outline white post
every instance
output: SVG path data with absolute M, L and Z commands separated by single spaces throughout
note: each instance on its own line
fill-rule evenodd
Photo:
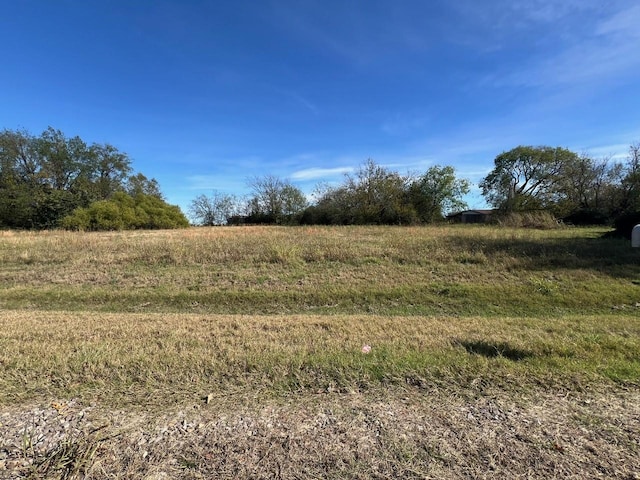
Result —
M 632 247 L 636 248 L 640 248 L 640 224 L 634 227 L 632 231 L 632 235 L 631 239 Z

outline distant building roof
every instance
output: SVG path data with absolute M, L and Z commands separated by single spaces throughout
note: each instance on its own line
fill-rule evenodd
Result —
M 467 210 L 455 213 L 447 216 L 448 220 L 453 222 L 468 223 L 486 223 L 490 222 L 493 214 L 496 213 L 496 210 L 478 209 L 473 210 Z
M 471 210 L 468 210 L 457 212 L 446 216 L 449 217 L 447 218 L 454 217 L 461 215 L 470 215 L 468 214 L 474 215 L 472 214 L 479 215 L 490 215 L 496 212 L 496 210 L 490 209 L 475 209 Z

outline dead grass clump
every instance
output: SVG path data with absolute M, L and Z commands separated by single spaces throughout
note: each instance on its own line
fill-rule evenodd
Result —
M 30 476 L 42 478 L 59 478 L 64 480 L 69 479 L 82 478 L 86 478 L 86 474 L 92 464 L 99 445 L 97 440 L 83 436 L 78 438 L 68 438 L 57 445 L 52 451 L 46 452 L 44 456 L 35 463 L 31 469 Z
M 548 230 L 562 228 L 563 226 L 550 212 L 541 211 L 539 212 L 524 212 L 520 213 L 516 212 L 499 217 L 497 221 L 499 226 L 513 228 L 530 228 L 544 230 Z
M 148 413 L 95 408 L 82 420 L 83 432 L 75 437 L 63 437 L 52 450 L 37 456 L 9 448 L 0 469 L 0 478 L 98 479 L 107 478 L 169 478 L 184 479 L 217 478 L 295 479 L 302 478 L 354 479 L 387 478 L 526 478 L 537 479 L 558 478 L 581 479 L 586 478 L 637 479 L 637 459 L 640 452 L 640 399 L 637 390 L 590 390 L 580 393 L 537 391 L 531 396 L 515 396 L 496 390 L 466 394 L 464 386 L 445 389 L 380 389 L 361 394 L 304 394 L 281 400 L 263 399 L 246 402 L 239 398 Z M 11 422 L 0 425 L 0 438 L 13 438 L 15 432 L 31 421 L 30 409 L 14 410 Z M 97 424 L 103 427 L 98 433 L 91 433 Z

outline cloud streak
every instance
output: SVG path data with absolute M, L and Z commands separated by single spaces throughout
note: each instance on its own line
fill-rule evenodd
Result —
M 184 188 L 191 191 L 198 191 L 201 193 L 216 190 L 231 193 L 238 193 L 246 190 L 246 183 L 240 179 L 238 179 L 236 175 L 206 174 L 194 175 L 186 176 L 184 180 Z
M 601 85 L 613 79 L 619 81 L 640 76 L 640 34 L 640 30 L 636 27 L 640 22 L 640 6 L 634 6 L 617 12 L 592 26 L 590 30 L 572 36 L 563 43 L 559 38 L 557 53 L 549 57 L 532 61 L 511 74 L 494 76 L 494 80 L 497 86 L 536 87 L 540 88 L 573 87 L 577 84 Z
M 292 180 L 301 181 L 306 181 L 326 178 L 340 176 L 354 171 L 354 167 L 336 167 L 334 168 L 311 168 L 293 172 L 290 176 Z

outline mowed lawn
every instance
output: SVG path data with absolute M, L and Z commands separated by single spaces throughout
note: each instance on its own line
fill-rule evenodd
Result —
M 25 439 L 21 448 L 0 445 L 0 475 L 59 478 L 234 478 L 456 478 L 501 477 L 554 478 L 632 478 L 640 458 L 640 252 L 624 240 L 602 237 L 606 230 L 569 228 L 546 231 L 461 225 L 428 227 L 224 227 L 152 232 L 75 233 L 67 232 L 0 232 L 0 437 Z M 38 451 L 38 426 L 29 427 L 29 414 L 48 415 L 47 426 L 68 405 L 82 414 L 61 438 Z

